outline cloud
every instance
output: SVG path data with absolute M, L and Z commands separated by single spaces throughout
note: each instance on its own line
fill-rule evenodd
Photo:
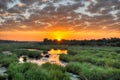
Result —
M 61 26 L 61 27 L 63 26 L 70 29 L 75 30 L 81 31 L 82 30 L 111 30 L 109 31 L 114 30 L 119 31 L 120 29 L 120 1 L 118 0 L 4 0 L 0 0 L 0 29 L 1 31 L 8 30 L 43 30 L 50 29 L 54 27 Z
M 92 4 L 91 1 L 93 2 L 95 1 L 92 0 L 88 1 L 85 1 L 81 3 L 85 6 L 81 7 L 78 7 L 78 9 L 74 10 L 74 12 L 79 14 L 80 12 L 82 15 L 86 15 L 92 17 L 96 16 L 100 16 L 102 14 L 98 13 L 92 13 L 88 11 L 90 5 Z M 95 2 L 95 3 L 96 3 L 97 2 Z
M 14 6 L 19 5 L 23 5 L 23 2 L 22 4 L 20 0 L 11 0 L 9 3 L 8 1 L 6 7 L 7 5 L 7 9 L 13 8 Z

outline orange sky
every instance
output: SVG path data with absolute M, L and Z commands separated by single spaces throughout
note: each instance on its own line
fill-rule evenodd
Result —
M 50 32 L 46 31 L 8 31 L 0 32 L 0 39 L 11 40 L 26 41 L 41 41 L 45 38 L 54 39 L 70 39 L 68 40 L 75 39 L 79 40 L 90 39 L 94 39 L 105 38 L 116 37 L 120 37 L 120 33 L 114 32 L 109 33 L 111 32 L 91 32 L 93 31 L 89 32 L 83 31 L 79 32 L 73 31 L 65 31 L 55 30 L 53 31 L 48 31 Z
M 14 0 L 16 1 L 8 0 L 0 0 L 0 39 L 9 40 L 29 41 L 41 41 L 45 38 L 52 39 L 59 39 L 57 40 L 66 39 L 72 40 L 75 39 L 79 40 L 90 39 L 94 39 L 109 38 L 113 37 L 120 38 L 120 9 L 118 8 L 120 4 L 120 0 L 114 0 L 116 1 L 110 0 L 54 0 L 44 0 L 46 1 L 40 0 Z M 108 5 L 105 4 L 110 4 Z

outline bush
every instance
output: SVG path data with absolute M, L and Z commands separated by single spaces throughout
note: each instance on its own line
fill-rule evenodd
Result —
M 66 66 L 66 70 L 69 72 L 71 72 L 75 74 L 79 75 L 79 76 L 82 80 L 83 78 L 89 80 L 120 80 L 120 70 L 118 69 L 106 68 L 95 66 L 87 63 L 83 63 L 73 62 L 75 63 L 70 63 Z
M 11 63 L 19 61 L 18 60 L 16 55 L 1 55 L 0 58 L 0 62 L 3 66 L 8 67 Z
M 43 63 L 42 68 L 45 69 L 48 73 L 50 75 L 51 75 L 52 80 L 69 80 L 69 76 L 68 78 L 66 71 L 63 67 L 53 64 L 48 63 L 44 64 Z
M 20 64 L 16 63 L 12 63 L 9 67 L 8 69 L 9 77 L 13 78 L 11 79 L 14 80 L 69 80 L 69 77 L 67 76 L 65 71 L 64 68 L 63 68 L 60 66 L 59 66 L 52 64 L 47 63 L 45 64 L 41 67 L 37 66 L 36 64 L 28 63 Z
M 41 57 L 40 54 L 40 52 L 34 51 L 22 50 L 15 50 L 12 52 L 18 56 L 18 57 L 24 55 L 26 55 L 31 58 L 36 58 L 37 59 Z
M 8 70 L 9 76 L 11 76 L 13 80 L 50 80 L 50 78 L 48 74 L 41 69 L 40 70 L 39 66 L 36 65 L 31 63 L 17 64 L 19 63 L 13 63 L 9 66 Z
M 6 80 L 7 79 L 7 75 L 0 75 L 0 80 Z

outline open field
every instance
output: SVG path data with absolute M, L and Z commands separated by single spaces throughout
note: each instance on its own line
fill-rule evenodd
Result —
M 70 80 L 69 76 L 67 74 L 68 72 L 73 73 L 79 76 L 79 80 L 120 80 L 120 48 L 118 47 L 100 47 L 82 46 L 77 46 L 59 45 L 41 45 L 37 43 L 4 43 L 0 44 L 0 63 L 2 66 L 7 68 L 7 74 L 9 75 L 3 75 L 5 76 L 0 75 L 0 80 L 5 80 L 6 77 L 10 78 L 8 79 L 11 80 Z M 40 53 L 36 51 L 20 50 L 23 49 L 34 49 L 47 51 L 52 48 L 57 49 L 66 49 L 68 50 L 68 54 L 66 55 L 61 55 L 60 58 L 61 61 L 68 63 L 65 67 L 60 66 L 53 64 L 46 63 L 43 65 L 39 67 L 38 65 L 31 63 L 18 64 L 18 57 L 22 55 L 26 55 L 32 58 L 37 58 L 35 59 L 41 58 Z M 9 51 L 13 54 L 3 54 L 3 51 Z

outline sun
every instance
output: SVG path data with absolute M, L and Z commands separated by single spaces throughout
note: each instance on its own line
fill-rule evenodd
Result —
M 58 41 L 61 41 L 61 38 L 57 38 Z
M 61 41 L 61 38 L 62 40 L 65 36 L 65 33 L 61 31 L 55 31 L 52 33 L 53 39 L 58 39 L 56 40 Z

